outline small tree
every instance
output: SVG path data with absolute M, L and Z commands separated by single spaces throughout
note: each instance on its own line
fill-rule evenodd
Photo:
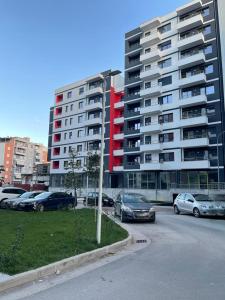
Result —
M 72 189 L 74 193 L 74 199 L 75 197 L 74 204 L 74 210 L 77 203 L 77 189 L 81 187 L 82 185 L 82 174 L 78 171 L 81 171 L 82 170 L 80 162 L 81 161 L 77 159 L 77 153 L 75 149 L 71 149 L 70 154 L 70 158 L 68 162 L 68 165 L 64 168 L 69 171 L 68 172 L 65 177 L 65 187 L 69 189 Z
M 100 162 L 100 158 L 99 154 L 90 152 L 88 152 L 88 154 L 86 164 L 86 172 L 87 176 L 91 179 L 94 184 L 95 194 L 96 196 L 96 192 L 98 181 L 99 176 Z M 95 205 L 96 203 L 96 198 L 95 200 Z

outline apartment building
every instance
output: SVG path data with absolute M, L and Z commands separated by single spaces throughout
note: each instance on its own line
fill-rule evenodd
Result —
M 14 137 L 8 137 L 6 138 L 0 138 L 0 165 L 4 167 L 3 178 L 4 176 L 4 182 L 9 184 L 16 183 L 22 183 L 22 174 L 33 174 L 34 170 L 39 163 L 47 163 L 47 149 L 43 144 L 35 143 L 31 142 L 30 138 L 24 137 L 26 138 Z
M 105 76 L 111 72 L 109 70 L 60 88 L 55 91 L 55 101 L 54 105 L 50 110 L 48 153 L 49 160 L 51 161 L 50 172 L 50 187 L 55 188 L 64 187 L 64 176 L 68 172 L 67 168 L 71 150 L 75 149 L 77 153 L 77 162 L 80 166 L 80 173 L 83 174 L 83 183 L 86 184 L 84 170 L 86 159 L 88 152 L 100 153 L 101 141 L 102 112 L 103 96 L 105 92 L 105 129 L 104 133 L 105 141 L 104 155 L 105 177 L 105 183 L 109 184 L 110 177 L 109 174 L 113 169 L 122 159 L 122 153 L 118 153 L 114 157 L 118 147 L 120 148 L 121 137 L 119 137 L 124 122 L 123 111 L 124 104 L 122 100 L 123 98 L 123 79 L 120 75 L 110 76 Z M 106 88 L 104 88 L 103 82 L 106 77 Z
M 125 85 L 123 138 L 120 151 L 123 151 L 124 156 L 114 169 L 112 187 L 118 187 L 150 189 L 158 188 L 163 189 L 173 186 L 181 185 L 185 186 L 192 185 L 203 187 L 210 183 L 224 180 L 224 137 L 223 133 L 225 129 L 224 116 L 224 86 L 225 38 L 223 34 L 225 26 L 224 21 L 225 3 L 221 0 L 194 0 L 163 17 L 158 17 L 143 23 L 138 27 L 125 34 Z M 219 149 L 217 154 L 217 137 Z

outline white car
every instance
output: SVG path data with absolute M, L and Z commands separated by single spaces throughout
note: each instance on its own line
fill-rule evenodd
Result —
M 200 194 L 180 193 L 176 198 L 174 202 L 174 210 L 175 214 L 180 214 L 181 212 L 194 214 L 193 215 L 196 217 L 204 216 L 225 216 L 225 194 L 220 194 L 216 195 L 214 194 L 210 195 Z
M 21 195 L 27 191 L 21 188 L 11 187 L 0 187 L 0 207 L 2 201 L 7 199 L 11 199 Z

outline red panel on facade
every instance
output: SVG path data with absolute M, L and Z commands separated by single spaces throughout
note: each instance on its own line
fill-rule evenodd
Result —
M 59 94 L 61 95 L 57 95 L 56 98 L 56 103 L 62 102 L 63 100 L 63 94 Z
M 60 153 L 60 147 L 57 147 L 53 149 L 53 155 L 59 155 Z
M 62 122 L 61 120 L 56 120 L 54 125 L 55 129 L 61 128 Z
M 55 169 L 59 169 L 59 161 L 53 161 L 53 163 L 52 168 Z
M 54 142 L 59 142 L 61 139 L 61 134 L 55 134 L 54 137 Z
M 56 107 L 55 111 L 55 115 L 60 115 L 62 112 L 62 107 Z

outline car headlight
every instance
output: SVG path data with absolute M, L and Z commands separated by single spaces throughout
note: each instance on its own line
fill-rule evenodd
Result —
M 127 206 L 123 205 L 122 205 L 121 209 L 124 211 L 129 212 L 133 212 L 131 208 Z
M 150 208 L 149 211 L 152 212 L 156 210 L 154 208 Z

